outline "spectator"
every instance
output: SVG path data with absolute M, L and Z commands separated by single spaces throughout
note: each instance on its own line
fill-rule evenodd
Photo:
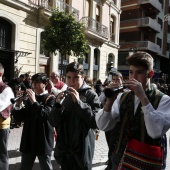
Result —
M 98 112 L 96 116 L 96 120 L 98 127 L 102 130 L 107 131 L 114 128 L 116 129 L 115 133 L 113 137 L 113 142 L 112 165 L 112 169 L 117 169 L 118 166 L 123 164 L 119 164 L 125 150 L 126 144 L 132 139 L 144 142 L 146 144 L 157 146 L 161 150 L 162 137 L 167 131 L 170 127 L 170 97 L 161 93 L 161 92 L 150 86 L 150 80 L 154 73 L 153 68 L 153 60 L 152 56 L 145 52 L 137 52 L 127 58 L 129 66 L 129 80 L 124 83 L 131 91 L 117 94 L 114 95 L 113 98 L 108 98 L 105 105 L 103 109 Z M 118 87 L 113 84 L 108 87 L 111 88 Z M 162 166 L 160 169 L 164 168 Z
M 22 73 L 19 77 L 11 79 L 8 84 L 12 89 L 16 97 L 16 93 L 20 90 L 23 90 L 23 92 L 26 88 L 24 84 L 25 79 L 25 75 L 23 74 Z
M 24 91 L 26 90 L 26 87 L 24 83 L 25 79 L 25 74 L 21 74 L 19 77 L 15 78 L 14 78 L 11 80 L 10 81 L 8 85 L 12 88 L 13 91 L 15 96 L 16 96 L 17 92 L 21 90 Z M 12 130 L 15 126 L 15 128 L 19 128 L 21 126 L 21 122 L 19 122 L 14 119 L 12 113 L 11 115 L 11 123 L 10 127 Z
M 22 135 L 21 139 L 20 150 L 22 153 L 21 166 L 20 170 L 31 170 L 33 166 L 36 156 L 38 157 L 41 169 L 44 170 L 52 170 L 51 158 L 51 154 L 53 149 L 54 143 L 54 129 L 50 124 L 48 118 L 49 120 L 49 114 L 55 101 L 55 100 L 54 96 L 49 94 L 45 89 L 48 82 L 48 79 L 45 73 L 37 73 L 32 76 L 32 84 L 33 90 L 31 89 L 26 89 L 27 95 L 27 101 L 24 107 L 20 107 L 23 100 L 23 97 L 16 101 L 16 104 L 13 111 L 14 118 L 19 121 L 23 121 L 24 122 Z
M 67 86 L 64 82 L 60 81 L 60 74 L 57 72 L 54 71 L 52 72 L 50 78 L 51 76 L 51 80 L 49 80 L 49 84 L 47 88 L 50 94 L 51 93 L 52 93 L 56 96 L 61 92 L 66 90 L 67 88 Z
M 25 75 L 25 79 L 24 84 L 27 89 L 32 89 L 31 74 L 30 76 L 27 72 Z
M 9 161 L 7 148 L 8 140 L 10 129 L 9 130 L 10 124 L 10 114 L 12 107 L 10 100 L 12 98 L 14 98 L 14 93 L 13 95 L 12 89 L 5 84 L 2 79 L 4 72 L 4 68 L 2 64 L 0 62 L 0 169 L 3 170 L 8 170 L 9 168 Z
M 85 79 L 84 80 L 86 83 L 88 85 L 94 90 L 93 82 L 91 78 L 89 76 L 85 76 Z
M 103 84 L 103 87 L 107 87 L 108 86 L 110 82 L 109 82 L 108 78 L 106 78 Z
M 98 95 L 99 97 L 100 95 L 103 90 L 102 83 L 100 79 L 98 80 L 97 81 L 94 87 L 96 92 Z
M 111 157 L 113 150 L 114 146 L 113 148 L 113 143 L 112 139 L 113 139 L 112 137 L 114 134 L 115 129 L 114 128 L 110 130 L 105 132 L 106 139 L 108 146 L 109 149 L 108 153 L 108 157 L 107 166 L 105 170 L 111 170 L 112 168 L 112 162 Z M 117 71 L 117 72 L 112 73 L 112 81 L 111 83 L 117 84 L 122 86 L 123 81 L 123 77 L 121 73 Z M 104 105 L 106 101 L 106 97 L 104 93 L 104 90 L 99 97 L 99 99 L 103 106 L 104 106 Z M 107 89 L 108 84 L 106 87 Z
M 97 128 L 95 120 L 95 113 L 99 110 L 100 106 L 98 97 L 96 93 L 91 89 L 91 87 L 86 84 L 84 80 L 84 70 L 82 65 L 76 62 L 72 62 L 67 66 L 66 71 L 66 77 L 68 85 L 68 93 L 65 97 L 63 102 L 63 96 L 64 92 L 59 94 L 56 99 L 56 103 L 53 108 L 50 114 L 50 122 L 56 129 L 58 135 L 57 137 L 57 141 L 54 155 L 58 163 L 61 164 L 61 170 L 92 170 L 92 161 L 94 153 L 95 135 L 93 130 Z

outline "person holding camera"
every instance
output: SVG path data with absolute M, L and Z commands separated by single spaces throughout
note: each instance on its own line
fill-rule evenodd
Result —
M 94 153 L 95 141 L 95 135 L 94 130 L 97 128 L 95 120 L 95 114 L 99 111 L 100 107 L 100 103 L 97 94 L 91 88 L 91 87 L 86 84 L 84 80 L 84 70 L 82 65 L 76 62 L 73 62 L 67 65 L 66 72 L 66 81 L 68 86 L 67 91 L 61 93 L 57 96 L 55 104 L 49 116 L 49 120 L 52 126 L 56 128 L 57 134 L 57 138 L 54 155 L 57 161 L 61 166 L 61 170 L 92 170 L 92 161 Z
M 45 90 L 46 87 L 48 83 L 48 78 L 46 74 L 42 73 L 37 73 L 32 76 L 32 86 L 33 90 L 31 89 L 26 89 L 26 95 L 24 98 L 24 96 L 18 99 L 12 112 L 15 119 L 19 121 L 23 121 L 24 122 L 22 135 L 21 139 L 20 150 L 22 152 L 21 165 L 20 170 L 31 170 L 33 166 L 36 156 L 38 157 L 41 169 L 44 170 L 52 170 L 53 168 L 51 162 L 51 154 L 53 149 L 54 143 L 54 128 L 50 125 L 49 120 L 49 114 L 55 102 L 55 98 L 54 96 L 49 94 L 47 90 Z M 26 96 L 27 100 L 25 101 L 25 105 L 24 107 L 20 106 Z
M 118 87 L 122 87 L 124 85 L 121 83 L 125 82 L 123 81 L 123 77 L 122 74 L 118 71 L 116 71 L 112 73 L 112 80 L 105 88 L 99 97 L 100 103 L 101 101 L 103 108 L 104 106 L 107 98 L 107 94 L 110 95 L 112 94 L 112 91 L 109 91 L 105 96 L 105 91 L 109 85 L 109 84 L 113 84 L 117 87 L 118 85 Z M 114 134 L 114 130 L 115 130 L 114 128 L 110 130 L 105 132 L 105 135 L 108 147 L 109 148 L 108 153 L 108 159 L 106 163 L 107 163 L 107 168 L 106 166 L 105 170 L 111 170 L 112 165 L 111 156 L 113 150 L 112 137 Z M 123 90 L 120 90 L 120 92 L 123 92 Z
M 107 131 L 112 129 L 116 129 L 112 137 L 113 149 L 111 157 L 112 157 L 112 170 L 119 169 L 132 169 L 127 167 L 134 167 L 137 169 L 163 169 L 163 165 L 164 159 L 162 159 L 164 154 L 162 149 L 163 145 L 162 139 L 170 127 L 170 97 L 162 93 L 151 85 L 150 80 L 154 74 L 153 67 L 153 59 L 151 55 L 143 51 L 139 51 L 134 53 L 126 58 L 129 65 L 129 80 L 123 83 L 130 91 L 121 93 L 115 93 L 111 98 L 107 98 L 104 108 L 99 111 L 96 115 L 96 121 L 98 128 L 104 131 Z M 159 160 L 159 163 L 153 163 L 153 160 L 149 160 L 154 157 L 154 161 Z M 109 88 L 117 88 L 113 83 Z M 151 152 L 152 148 L 153 148 L 159 152 Z M 127 158 L 128 150 L 130 159 L 124 159 Z M 135 159 L 138 159 L 138 164 L 135 164 Z M 133 157 L 134 153 L 139 156 Z M 136 152 L 136 148 L 141 150 Z M 145 163 L 141 162 L 145 159 Z M 155 156 L 154 153 L 159 153 Z M 133 154 L 130 154 L 132 150 Z M 141 167 L 135 167 L 139 165 Z M 145 153 L 141 152 L 145 151 Z M 149 155 L 153 155 L 150 157 Z

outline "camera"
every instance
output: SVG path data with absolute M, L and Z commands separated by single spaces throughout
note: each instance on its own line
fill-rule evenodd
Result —
M 65 90 L 62 98 L 60 101 L 61 106 L 64 102 L 64 101 L 68 95 L 69 93 L 69 91 L 67 90 Z
M 117 88 L 112 88 L 114 89 L 110 88 L 106 88 L 104 91 L 104 95 L 105 93 L 106 98 L 111 98 L 115 95 L 114 94 L 121 92 L 122 90 L 128 88 L 125 86 L 121 86 Z

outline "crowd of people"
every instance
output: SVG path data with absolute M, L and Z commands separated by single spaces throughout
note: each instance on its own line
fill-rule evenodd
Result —
M 91 170 L 95 145 L 96 131 L 101 130 L 105 131 L 106 140 L 109 148 L 107 165 L 106 170 L 131 170 L 135 167 L 137 169 L 160 170 L 165 168 L 166 164 L 166 133 L 170 127 L 170 98 L 167 92 L 160 89 L 156 83 L 150 83 L 154 74 L 153 67 L 153 60 L 152 56 L 145 52 L 136 52 L 126 58 L 129 65 L 129 79 L 124 81 L 121 73 L 117 71 L 112 74 L 112 80 L 107 79 L 103 82 L 84 75 L 84 66 L 76 62 L 69 63 L 66 69 L 66 83 L 61 80 L 60 73 L 53 71 L 49 77 L 44 73 L 37 73 L 33 75 L 23 74 L 16 78 L 4 83 L 3 80 L 4 69 L 2 64 L 0 64 L 0 169 L 7 170 L 9 165 L 7 148 L 10 126 L 10 118 L 14 118 L 15 124 L 20 126 L 23 122 L 23 129 L 20 146 L 20 151 L 22 154 L 20 170 L 31 170 L 36 157 L 38 157 L 41 169 L 46 170 L 52 170 L 51 158 L 54 144 L 54 140 L 56 140 L 54 152 L 54 156 L 58 164 L 60 164 L 62 170 Z M 10 99 L 19 96 L 13 105 Z M 137 154 L 141 154 L 134 158 L 133 154 Z M 149 149 L 154 147 L 154 153 Z M 135 151 L 137 145 L 138 152 Z M 142 163 L 143 159 L 145 159 L 145 163 Z M 145 152 L 138 149 L 142 148 Z

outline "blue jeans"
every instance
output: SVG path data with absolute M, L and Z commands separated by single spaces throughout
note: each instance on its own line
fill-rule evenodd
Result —
M 53 170 L 53 168 L 51 162 L 51 154 L 49 155 L 37 155 L 30 153 L 22 153 L 21 164 L 20 170 L 32 170 L 33 166 L 36 156 L 38 157 L 41 169 L 42 170 Z
M 9 135 L 10 129 L 8 128 L 6 129 L 0 129 L 0 170 L 8 170 L 9 168 L 9 160 L 7 148 L 8 144 Z

